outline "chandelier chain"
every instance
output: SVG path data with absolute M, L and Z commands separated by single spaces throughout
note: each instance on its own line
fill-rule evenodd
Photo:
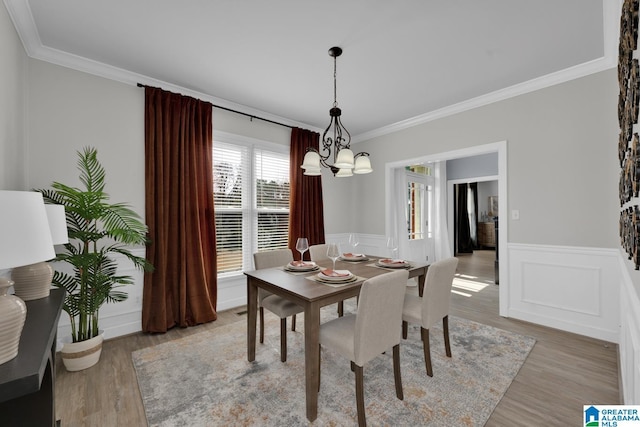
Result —
M 334 101 L 333 106 L 336 107 L 337 107 L 337 58 L 338 57 L 334 56 Z

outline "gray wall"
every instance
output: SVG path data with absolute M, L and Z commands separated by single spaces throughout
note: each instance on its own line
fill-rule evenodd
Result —
M 23 190 L 25 183 L 21 166 L 24 160 L 25 141 L 24 132 L 24 118 L 25 114 L 24 93 L 27 57 L 5 7 L 3 4 L 0 8 L 0 158 L 0 190 Z
M 79 185 L 78 174 L 76 167 L 76 152 L 86 146 L 97 147 L 99 159 L 105 168 L 107 175 L 107 189 L 112 201 L 125 201 L 131 204 L 140 215 L 144 216 L 144 89 L 138 88 L 37 60 L 29 59 L 29 88 L 28 102 L 29 108 L 28 123 L 30 144 L 33 148 L 28 156 L 29 186 L 33 188 L 48 188 L 54 180 L 73 185 Z M 290 129 L 257 121 L 251 121 L 246 117 L 213 109 L 214 139 L 217 131 L 224 131 L 283 144 L 290 144 Z
M 352 230 L 364 233 L 385 234 L 384 164 L 506 140 L 508 162 L 508 210 L 520 210 L 520 221 L 508 221 L 510 242 L 521 243 L 610 248 L 618 248 L 618 185 L 617 142 L 619 130 L 616 113 L 618 90 L 616 69 L 612 69 L 471 110 L 357 144 L 356 151 L 365 148 L 371 155 L 374 173 L 357 177 L 346 185 L 335 179 L 324 180 L 327 208 L 338 206 L 340 210 L 329 213 L 326 223 L 329 234 Z M 358 219 L 345 225 L 342 216 Z
M 498 176 L 498 153 L 491 153 L 489 154 L 479 155 L 450 160 L 446 161 L 447 180 L 451 180 L 471 178 L 486 176 Z

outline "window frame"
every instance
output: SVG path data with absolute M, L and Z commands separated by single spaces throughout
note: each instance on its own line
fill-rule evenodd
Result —
M 219 131 L 215 131 L 213 137 L 213 156 L 212 167 L 215 162 L 215 155 L 216 145 L 221 143 L 241 146 L 247 149 L 249 158 L 248 171 L 248 182 L 243 184 L 241 204 L 241 208 L 234 208 L 224 209 L 224 212 L 240 212 L 243 218 L 242 237 L 243 242 L 250 242 L 250 248 L 246 249 L 243 243 L 242 248 L 242 266 L 240 270 L 222 273 L 218 272 L 218 280 L 233 279 L 243 275 L 244 271 L 253 269 L 253 253 L 258 250 L 258 237 L 257 233 L 259 213 L 276 212 L 281 214 L 282 210 L 270 209 L 262 209 L 258 210 L 256 193 L 255 150 L 263 150 L 281 154 L 290 155 L 290 145 L 280 144 L 256 138 Z M 288 208 L 286 213 L 291 214 Z

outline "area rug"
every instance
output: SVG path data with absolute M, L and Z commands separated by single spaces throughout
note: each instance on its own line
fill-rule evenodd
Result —
M 266 313 L 265 343 L 256 345 L 256 361 L 247 362 L 246 320 L 134 352 L 132 356 L 149 426 L 342 426 L 357 425 L 354 375 L 347 360 L 323 348 L 321 367 L 321 387 L 318 398 L 318 417 L 312 424 L 306 419 L 305 394 L 303 318 L 299 314 L 296 332 L 288 332 L 288 362 L 280 363 L 279 319 Z M 426 376 L 419 327 L 410 324 L 408 339 L 401 341 L 401 368 L 405 400 L 401 401 L 395 397 L 391 352 L 383 354 L 364 366 L 365 410 L 368 424 L 372 426 L 483 426 L 506 391 L 535 344 L 535 339 L 452 316 L 449 322 L 453 358 L 446 358 L 441 327 L 431 329 L 431 349 L 434 377 Z M 322 321 L 336 317 L 335 306 L 323 308 Z M 355 309 L 348 305 L 344 311 Z

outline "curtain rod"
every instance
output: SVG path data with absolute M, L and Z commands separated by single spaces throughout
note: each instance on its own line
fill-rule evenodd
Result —
M 253 115 L 221 106 L 213 104 L 212 105 L 213 107 L 231 112 L 249 117 L 251 119 L 255 119 L 253 118 L 260 120 L 285 127 L 287 127 L 291 129 L 295 127 L 290 125 L 289 125 L 278 122 Z M 146 85 L 139 83 L 137 83 L 137 87 L 146 87 Z

